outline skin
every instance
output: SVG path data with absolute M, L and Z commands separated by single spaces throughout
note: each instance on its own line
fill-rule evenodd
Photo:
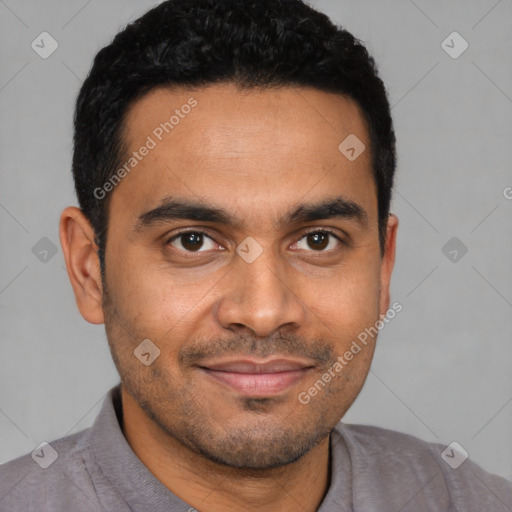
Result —
M 366 328 L 372 326 L 390 307 L 389 287 L 394 261 L 398 218 L 390 214 L 384 255 L 379 247 L 376 187 L 372 176 L 367 127 L 357 106 L 351 99 L 305 87 L 240 91 L 232 83 L 193 89 L 155 89 L 132 105 L 125 120 L 125 139 L 130 153 L 137 150 L 160 123 L 193 96 L 199 104 L 116 186 L 110 197 L 110 215 L 106 251 L 106 281 L 102 282 L 92 226 L 77 207 L 67 207 L 61 215 L 60 233 L 67 269 L 81 315 L 92 324 L 105 323 L 109 345 L 122 382 L 123 431 L 134 452 L 162 483 L 188 503 L 204 512 L 239 510 L 274 511 L 318 510 L 330 483 L 329 434 L 360 393 L 371 364 L 376 338 L 370 338 L 367 345 L 307 405 L 299 403 L 298 394 L 309 389 Z M 299 357 L 314 365 L 301 380 L 283 392 L 261 400 L 244 396 L 209 377 L 194 364 L 214 358 L 245 355 Z M 159 222 L 137 229 L 138 216 L 157 207 L 165 197 L 188 199 L 231 211 L 240 225 L 182 219 Z M 300 203 L 311 203 L 340 196 L 359 204 L 367 214 L 366 224 L 352 218 L 335 218 L 279 225 L 275 221 Z M 356 134 L 367 149 L 352 163 L 337 148 L 348 134 Z M 161 352 L 148 367 L 132 354 L 143 339 L 150 339 Z M 264 252 L 248 264 L 235 250 L 248 237 L 255 239 Z M 186 227 L 208 232 L 193 250 L 187 238 L 168 239 Z M 322 246 L 306 234 L 316 229 L 331 229 L 347 246 L 331 236 Z

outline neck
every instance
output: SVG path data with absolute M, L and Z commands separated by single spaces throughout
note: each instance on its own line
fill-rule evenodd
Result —
M 121 387 L 123 411 L 123 432 L 130 446 L 137 456 L 157 479 L 179 498 L 202 512 L 218 512 L 248 510 L 252 512 L 296 512 L 298 509 L 309 512 L 317 511 L 328 489 L 330 476 L 329 436 L 325 438 L 309 452 L 296 462 L 283 467 L 266 470 L 246 470 L 219 465 L 194 452 L 166 433 L 148 417 L 129 394 Z

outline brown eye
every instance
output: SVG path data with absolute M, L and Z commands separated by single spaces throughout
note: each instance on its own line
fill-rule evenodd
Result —
M 316 250 L 321 250 L 325 249 L 328 245 L 330 235 L 325 233 L 317 232 L 318 233 L 309 234 L 307 235 L 308 245 L 312 248 Z
M 318 252 L 328 252 L 328 250 L 336 249 L 336 244 L 340 244 L 343 243 L 334 233 L 328 230 L 319 230 L 305 234 L 298 243 L 305 239 L 306 245 L 305 249 L 311 250 Z M 334 238 L 335 242 L 332 242 Z M 330 248 L 327 250 L 325 249 Z
M 187 250 L 194 251 L 200 249 L 203 244 L 203 235 L 198 233 L 191 232 L 181 235 L 182 246 Z
M 209 241 L 212 246 L 206 249 L 215 248 L 216 245 L 210 237 L 206 233 L 199 231 L 189 231 L 183 232 L 177 234 L 168 240 L 167 243 L 179 250 L 187 252 L 205 252 L 201 250 L 204 247 L 205 243 Z

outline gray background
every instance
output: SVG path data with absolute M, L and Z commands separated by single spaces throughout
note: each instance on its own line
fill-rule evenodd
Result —
M 392 210 L 400 219 L 396 267 L 392 287 L 392 300 L 403 303 L 403 311 L 381 332 L 372 368 L 363 391 L 343 421 L 379 425 L 445 444 L 457 440 L 483 468 L 512 479 L 512 358 L 511 327 L 512 299 L 512 203 L 503 192 L 512 185 L 510 162 L 512 158 L 512 0 L 432 1 L 324 0 L 313 3 L 367 44 L 376 61 L 389 92 L 398 141 L 398 174 Z M 111 40 L 119 28 L 159 2 L 136 0 L 0 0 L 1 55 L 0 102 L 0 217 L 2 240 L 0 275 L 0 463 L 33 450 L 41 441 L 49 441 L 85 428 L 93 422 L 107 390 L 119 381 L 108 350 L 103 327 L 86 324 L 77 311 L 58 240 L 58 217 L 67 204 L 76 204 L 70 171 L 72 144 L 72 117 L 75 97 L 97 51 Z M 57 40 L 59 48 L 45 61 L 34 52 L 30 43 L 45 30 Z M 455 60 L 441 48 L 441 42 L 455 30 L 469 43 L 469 48 Z M 454 263 L 441 250 L 454 235 L 468 248 L 468 253 Z M 38 260 L 31 248 L 45 236 L 59 248 L 46 262 Z

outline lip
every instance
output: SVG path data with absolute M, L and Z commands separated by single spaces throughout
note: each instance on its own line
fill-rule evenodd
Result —
M 199 366 L 201 370 L 212 379 L 245 396 L 260 398 L 273 396 L 285 392 L 299 382 L 313 369 L 314 365 L 310 361 L 280 358 L 267 360 L 243 359 L 236 359 L 220 361 Z

